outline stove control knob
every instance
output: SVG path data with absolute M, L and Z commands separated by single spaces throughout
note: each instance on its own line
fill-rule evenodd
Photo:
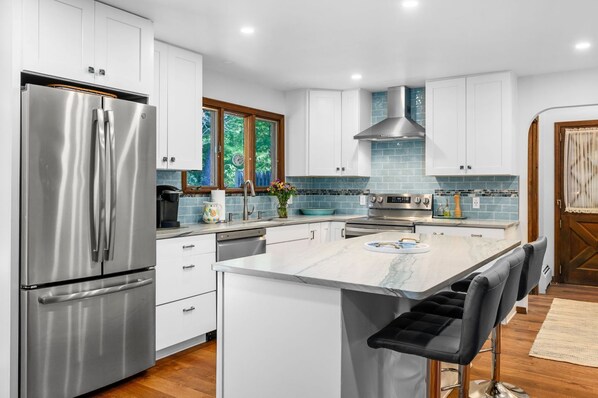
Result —
M 414 203 L 416 204 L 420 204 L 421 202 L 421 197 L 415 197 L 414 199 Z
M 382 203 L 383 202 L 383 198 L 384 197 L 381 196 L 377 197 L 377 201 L 378 203 Z
M 370 198 L 370 202 L 373 203 L 377 202 L 376 201 L 376 196 L 374 195 L 373 194 Z
M 423 204 L 427 206 L 430 202 L 430 199 L 428 198 L 424 198 L 423 203 Z

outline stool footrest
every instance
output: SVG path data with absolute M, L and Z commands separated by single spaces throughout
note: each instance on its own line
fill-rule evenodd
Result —
M 494 382 L 490 380 L 476 380 L 470 382 L 469 389 L 469 398 L 529 398 L 529 395 L 522 389 L 509 383 L 499 382 Z

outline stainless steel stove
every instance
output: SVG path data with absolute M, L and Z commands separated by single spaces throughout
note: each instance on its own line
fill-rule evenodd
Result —
M 346 237 L 349 238 L 371 234 L 390 231 L 409 232 L 415 232 L 415 222 L 424 219 L 428 219 L 432 217 L 432 194 L 370 194 L 368 198 L 368 213 L 367 217 L 352 219 L 346 222 Z

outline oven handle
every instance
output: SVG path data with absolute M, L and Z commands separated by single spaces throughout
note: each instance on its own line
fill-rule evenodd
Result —
M 386 229 L 382 228 L 360 228 L 347 225 L 346 228 L 345 233 L 347 237 L 354 236 L 359 236 L 378 233 L 387 232 L 414 232 L 414 228 L 406 226 L 404 227 L 398 227 Z

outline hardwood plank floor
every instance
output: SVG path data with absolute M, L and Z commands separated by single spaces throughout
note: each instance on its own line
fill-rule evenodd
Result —
M 593 368 L 530 357 L 528 353 L 555 297 L 583 301 L 598 302 L 598 287 L 566 285 L 554 285 L 550 287 L 547 295 L 530 296 L 528 314 L 517 314 L 508 325 L 503 328 L 502 379 L 524 388 L 531 397 L 546 398 L 598 397 L 598 368 Z M 216 363 L 216 343 L 212 341 L 160 360 L 155 367 L 139 375 L 96 392 L 89 396 L 111 398 L 195 397 L 202 398 L 215 397 Z M 471 380 L 489 378 L 490 360 L 489 354 L 480 354 L 474 361 L 471 373 Z M 454 392 L 451 397 L 457 396 Z

